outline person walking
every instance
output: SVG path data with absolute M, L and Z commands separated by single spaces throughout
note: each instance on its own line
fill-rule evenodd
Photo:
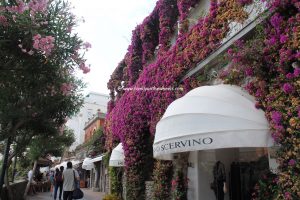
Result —
M 55 176 L 54 180 L 55 180 L 54 198 L 54 200 L 56 200 L 57 196 L 58 188 L 59 190 L 59 200 L 61 200 L 63 185 L 63 178 L 62 171 L 60 171 L 57 167 L 56 169 Z
M 72 168 L 72 162 L 68 161 L 70 162 L 67 162 L 67 168 L 63 173 L 63 191 L 64 189 L 63 196 L 63 200 L 72 200 L 73 196 L 73 192 L 75 189 L 75 181 L 78 182 L 79 180 L 79 175 L 77 171 Z
M 51 184 L 50 187 L 50 196 L 52 197 L 54 190 L 55 185 L 55 181 L 54 172 L 52 171 L 50 171 L 50 178 L 49 176 L 50 184 Z

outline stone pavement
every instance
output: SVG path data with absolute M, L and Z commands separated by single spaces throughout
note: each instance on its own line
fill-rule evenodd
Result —
M 82 188 L 82 190 L 84 193 L 84 198 L 81 200 L 102 200 L 102 199 L 105 195 L 104 193 L 98 192 L 94 192 L 90 189 L 86 189 Z M 28 200 L 53 200 L 53 194 L 52 197 L 50 192 L 44 192 L 42 193 L 38 193 L 34 195 L 31 196 L 31 195 L 28 196 Z

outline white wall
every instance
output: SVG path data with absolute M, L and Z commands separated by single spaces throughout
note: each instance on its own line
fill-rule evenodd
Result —
M 106 113 L 107 111 L 107 104 L 109 100 L 109 96 L 108 95 L 92 92 L 85 97 L 83 106 L 80 110 L 78 114 L 67 121 L 66 126 L 69 128 L 74 130 L 75 137 L 75 141 L 71 147 L 70 146 L 70 150 L 74 150 L 76 147 L 84 142 L 84 130 L 85 124 L 88 120 L 88 119 L 93 117 L 94 114 L 96 114 L 99 108 L 101 112 Z

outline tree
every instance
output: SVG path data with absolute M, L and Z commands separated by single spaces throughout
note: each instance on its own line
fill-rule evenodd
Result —
M 34 137 L 30 143 L 29 147 L 28 156 L 34 161 L 33 172 L 35 171 L 37 165 L 37 161 L 40 157 L 44 157 L 49 154 L 56 156 L 58 156 L 62 154 L 66 147 L 68 147 L 72 145 L 72 144 L 75 140 L 73 131 L 69 130 L 64 130 L 63 135 L 58 132 L 54 135 L 41 135 Z M 30 181 L 29 179 L 24 195 L 25 200 L 30 186 L 31 180 Z M 34 177 L 32 175 L 31 179 Z
M 83 145 L 87 147 L 87 152 L 88 152 L 93 155 L 92 156 L 96 155 L 100 153 L 104 153 L 106 151 L 105 148 L 105 134 L 104 136 L 103 132 L 102 128 L 98 128 L 100 129 L 97 129 L 90 139 L 90 140 Z
M 6 140 L 6 148 L 0 180 L 0 190 L 2 189 L 3 179 L 7 166 L 8 154 L 11 144 L 24 134 L 29 134 L 31 137 L 48 136 L 50 127 L 55 131 L 64 124 L 66 118 L 76 113 L 81 105 L 83 97 L 79 93 L 84 85 L 80 80 L 75 77 L 76 69 L 80 69 L 85 73 L 89 72 L 89 67 L 85 64 L 84 53 L 91 45 L 88 43 L 83 43 L 77 35 L 72 33 L 72 29 L 77 23 L 75 17 L 70 11 L 70 6 L 68 2 L 63 0 L 43 0 L 39 1 L 35 0 L 21 0 L 19 1 L 1 1 L 0 6 L 0 114 L 0 140 Z M 48 125 L 47 131 L 35 131 L 40 124 Z

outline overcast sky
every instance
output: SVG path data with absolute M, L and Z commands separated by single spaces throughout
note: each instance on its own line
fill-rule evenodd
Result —
M 148 16 L 155 6 L 156 0 L 76 0 L 71 0 L 72 4 L 75 8 L 74 13 L 79 17 L 83 17 L 86 23 L 81 23 L 77 30 L 77 31 L 83 40 L 91 43 L 92 47 L 86 55 L 87 60 L 87 64 L 91 64 L 91 72 L 88 74 L 83 76 L 84 81 L 88 84 L 84 92 L 86 94 L 92 91 L 108 94 L 107 83 L 111 74 L 119 62 L 121 61 L 125 54 L 130 43 L 132 30 L 139 24 L 141 23 L 146 16 Z

